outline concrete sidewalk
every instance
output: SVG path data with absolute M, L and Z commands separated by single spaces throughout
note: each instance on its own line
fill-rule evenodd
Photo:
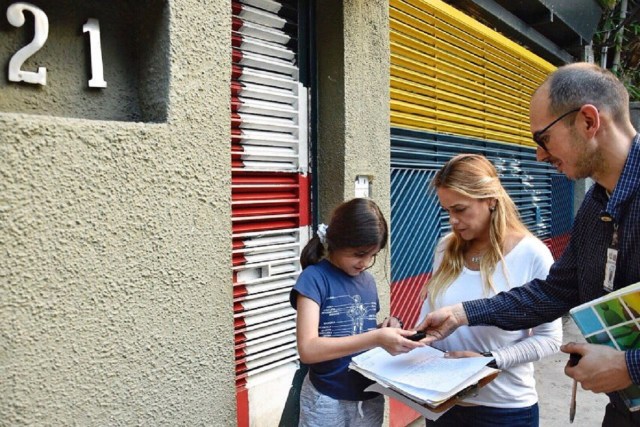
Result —
M 569 426 L 569 408 L 572 385 L 572 380 L 564 374 L 564 368 L 569 356 L 563 353 L 558 353 L 535 363 L 535 373 L 540 409 L 540 427 L 562 427 Z M 581 427 L 595 427 L 600 426 L 604 413 L 605 407 L 609 399 L 605 394 L 596 394 L 582 389 L 578 385 L 577 398 L 577 407 L 575 419 L 573 425 Z M 563 317 L 563 342 L 585 342 L 574 322 L 568 317 Z

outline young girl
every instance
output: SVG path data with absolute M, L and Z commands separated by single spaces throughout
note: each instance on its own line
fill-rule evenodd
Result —
M 538 278 L 545 278 L 553 261 L 550 250 L 529 232 L 521 221 L 515 206 L 501 184 L 495 168 L 487 159 L 479 155 L 462 154 L 450 159 L 436 174 L 432 183 L 436 190 L 441 206 L 448 214 L 452 232 L 443 238 L 436 249 L 432 277 L 423 289 L 421 296 L 424 300 L 420 318 L 424 319 L 428 313 L 440 307 L 492 295 Z M 427 421 L 427 426 L 509 426 L 536 427 L 539 422 L 537 396 L 532 362 L 558 351 L 562 340 L 560 319 L 528 330 L 508 331 L 491 326 L 460 327 L 448 337 L 433 344 L 453 357 L 489 356 L 495 359 L 494 365 L 502 371 L 496 379 L 480 390 L 476 396 L 465 400 L 465 406 L 455 406 L 436 421 Z
M 376 319 L 379 303 L 374 277 L 366 270 L 372 266 L 378 252 L 386 246 L 388 237 L 387 223 L 377 205 L 369 199 L 356 198 L 342 204 L 334 211 L 329 226 L 321 224 L 317 233 L 304 248 L 301 255 L 302 272 L 290 294 L 291 305 L 297 310 L 297 346 L 301 361 L 309 366 L 309 372 L 303 383 L 300 398 L 300 426 L 379 426 L 383 423 L 384 399 L 381 395 L 364 391 L 372 382 L 348 368 L 352 357 L 370 348 L 381 346 L 391 354 L 399 354 L 424 345 L 405 339 L 414 332 L 392 327 L 377 328 Z M 391 322 L 385 320 L 383 327 Z

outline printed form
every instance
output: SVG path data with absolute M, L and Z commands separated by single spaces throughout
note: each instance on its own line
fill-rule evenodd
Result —
M 485 375 L 482 372 L 491 358 L 483 357 L 475 357 L 455 359 L 444 358 L 444 353 L 432 347 L 426 346 L 415 349 L 408 353 L 395 356 L 391 355 L 381 348 L 374 349 L 354 357 L 352 362 L 359 367 L 373 374 L 379 379 L 390 384 L 401 384 L 405 386 L 410 386 L 411 391 L 430 400 L 437 398 L 441 394 L 450 394 L 452 390 L 474 384 Z

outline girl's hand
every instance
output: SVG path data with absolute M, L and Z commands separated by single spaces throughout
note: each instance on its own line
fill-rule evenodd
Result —
M 416 332 L 397 328 L 389 327 L 387 328 L 382 328 L 377 330 L 378 336 L 378 345 L 386 350 L 390 354 L 395 356 L 399 354 L 406 353 L 416 348 L 426 346 L 423 343 L 409 340 L 410 339 L 405 338 L 412 335 Z
M 380 325 L 379 327 L 383 327 L 382 328 L 386 327 L 399 328 L 403 328 L 403 323 L 401 320 L 394 316 L 389 316 L 391 317 L 386 317 Z

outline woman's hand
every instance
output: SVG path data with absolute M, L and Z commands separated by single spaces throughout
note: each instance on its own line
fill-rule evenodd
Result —
M 444 356 L 446 358 L 459 358 L 478 357 L 483 357 L 483 355 L 479 353 L 471 351 L 454 351 L 450 352 L 446 352 Z
M 396 355 L 406 353 L 416 348 L 425 346 L 425 344 L 420 342 L 412 341 L 406 338 L 407 337 L 415 334 L 415 331 L 404 330 L 399 328 L 387 327 L 376 330 L 378 337 L 377 336 L 378 345 L 386 350 L 390 354 L 395 356 Z

